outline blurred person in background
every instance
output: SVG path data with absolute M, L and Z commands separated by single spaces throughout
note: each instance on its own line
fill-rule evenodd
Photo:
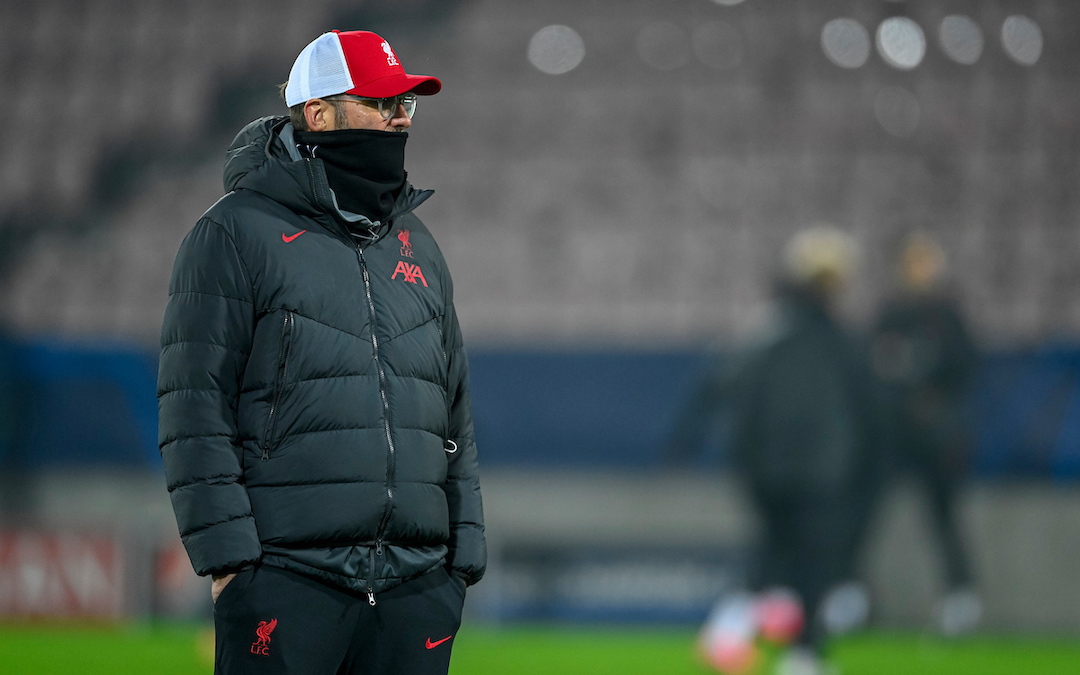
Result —
M 900 294 L 884 304 L 877 319 L 873 341 L 873 370 L 885 386 L 894 462 L 901 469 L 914 475 L 926 490 L 934 528 L 943 551 L 947 591 L 937 609 L 937 628 L 947 636 L 971 631 L 980 623 L 982 610 L 981 601 L 974 589 L 972 573 L 960 532 L 956 500 L 968 462 L 972 442 L 965 404 L 977 365 L 977 352 L 956 302 L 942 288 L 941 281 L 946 261 L 945 252 L 933 238 L 921 232 L 906 236 L 898 253 L 898 269 L 901 285 Z
M 782 275 L 776 286 L 773 316 L 764 333 L 726 367 L 716 369 L 706 379 L 681 418 L 671 452 L 680 456 L 696 445 L 711 415 L 722 406 L 728 414 L 733 467 L 744 476 L 764 530 L 760 559 L 751 572 L 750 588 L 757 596 L 737 595 L 721 600 L 703 631 L 703 648 L 710 661 L 723 672 L 749 672 L 757 659 L 754 641 L 758 634 L 776 642 L 797 641 L 778 664 L 777 672 L 789 675 L 832 672 L 823 659 L 827 629 L 821 606 L 828 592 L 854 577 L 854 553 L 864 525 L 876 449 L 876 414 L 872 380 L 863 350 L 836 317 L 836 304 L 856 265 L 856 246 L 848 235 L 832 228 L 815 228 L 801 232 L 785 246 Z
M 159 376 L 160 442 L 168 486 L 184 544 L 197 574 L 213 576 L 217 673 L 446 673 L 466 591 L 485 572 L 486 550 L 466 358 L 454 305 L 451 279 L 437 244 L 413 211 L 432 195 L 407 183 L 403 151 L 418 96 L 438 93 L 439 79 L 407 74 L 389 43 L 373 32 L 333 32 L 315 39 L 298 55 L 283 91 L 290 116 L 260 118 L 241 130 L 226 155 L 225 196 L 206 212 L 182 244 L 175 263 L 163 328 Z

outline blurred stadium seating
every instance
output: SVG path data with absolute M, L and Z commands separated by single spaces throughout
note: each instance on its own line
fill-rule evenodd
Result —
M 999 44 L 1002 21 L 1022 7 L 1011 2 L 814 2 L 747 2 L 727 8 L 705 0 L 630 3 L 552 1 L 529 6 L 483 1 L 444 4 L 435 22 L 409 22 L 437 3 L 393 3 L 44 0 L 0 7 L 2 85 L 12 103 L 2 137 L 0 221 L 9 232 L 9 252 L 8 314 L 19 328 L 42 332 L 152 339 L 158 327 L 171 254 L 191 223 L 219 194 L 221 150 L 247 117 L 284 112 L 271 85 L 283 79 L 294 51 L 319 31 L 345 20 L 390 32 L 412 69 L 439 74 L 447 85 L 442 95 L 422 102 L 408 151 L 412 180 L 440 195 L 424 209 L 455 270 L 464 322 L 473 343 L 691 344 L 744 329 L 759 317 L 778 244 L 797 228 L 825 220 L 855 232 L 868 255 L 852 308 L 863 317 L 889 285 L 888 246 L 905 228 L 924 227 L 941 236 L 955 264 L 955 283 L 984 339 L 1005 344 L 1080 333 L 1080 280 L 1073 270 L 1080 243 L 1076 225 L 1077 44 L 1068 31 L 1080 10 L 1065 1 L 1022 5 L 1042 30 L 1044 51 L 1033 67 L 1016 64 Z M 821 48 L 822 25 L 847 16 L 870 28 L 897 12 L 913 17 L 927 35 L 926 57 L 913 71 L 898 71 L 873 55 L 860 69 L 839 68 Z M 539 72 L 524 56 L 531 36 L 548 24 L 567 24 L 581 34 L 586 54 L 579 67 L 558 77 Z M 964 11 L 982 27 L 986 47 L 975 65 L 952 63 L 935 43 L 942 17 Z M 914 95 L 922 111 L 914 135 L 897 139 L 875 120 L 874 98 L 885 87 L 900 87 Z M 717 71 L 687 49 L 695 27 L 724 24 L 742 44 L 737 66 Z M 658 22 L 667 27 L 667 42 L 643 46 L 641 33 Z M 649 50 L 674 53 L 659 70 L 641 57 Z
M 655 471 L 658 444 L 708 341 L 732 341 L 761 320 L 780 244 L 801 227 L 826 221 L 854 233 L 866 254 L 848 310 L 864 321 L 893 282 L 887 254 L 900 234 L 915 226 L 937 234 L 951 257 L 953 284 L 990 355 L 977 402 L 982 423 L 977 468 L 983 478 L 1075 479 L 1080 473 L 1080 313 L 1078 155 L 1080 149 L 1079 4 L 1062 0 L 756 1 L 551 0 L 547 2 L 338 0 L 38 0 L 0 3 L 0 88 L 9 104 L 0 137 L 0 254 L 5 318 L 25 346 L 25 367 L 41 381 L 40 407 L 50 416 L 33 437 L 32 467 L 154 468 L 152 364 L 174 252 L 199 215 L 221 195 L 222 153 L 235 132 L 252 117 L 286 111 L 276 91 L 297 51 L 320 32 L 336 27 L 377 29 L 392 41 L 409 69 L 442 77 L 444 92 L 420 103 L 407 154 L 411 181 L 438 192 L 420 213 L 437 236 L 454 272 L 459 313 L 474 356 L 478 429 L 494 495 L 508 495 L 527 472 Z M 823 51 L 823 27 L 838 17 L 857 21 L 872 36 L 883 20 L 896 14 L 912 18 L 926 36 L 925 55 L 914 69 L 897 70 L 872 50 L 857 68 L 840 67 Z M 580 64 L 557 76 L 544 72 L 526 57 L 537 31 L 554 24 L 571 27 L 585 49 Z M 952 61 L 938 40 L 943 18 L 967 14 L 981 30 L 982 51 L 972 66 Z M 1032 65 L 1020 64 L 1001 43 L 1007 17 L 1023 13 L 1041 29 L 1041 49 Z M 1042 619 L 1032 609 L 1025 626 L 1075 627 L 1080 621 L 1067 607 Z M 652 388 L 638 396 L 614 373 L 649 372 Z M 1003 511 L 993 495 L 971 507 L 988 524 Z M 1072 602 L 1044 590 L 1071 577 L 1055 568 L 1055 578 L 1027 601 Z M 747 535 L 741 524 L 710 541 L 720 547 Z M 494 513 L 493 538 L 521 523 Z M 999 626 L 1018 625 L 1005 608 L 990 599 Z M 991 560 L 1003 539 L 990 534 L 980 550 Z M 89 435 L 71 431 L 89 418 L 100 422 Z M 713 477 L 679 482 L 692 494 Z M 698 520 L 685 539 L 711 537 Z M 1051 495 L 1032 519 L 1059 507 Z M 147 506 L 158 524 L 169 515 Z M 598 493 L 615 496 L 625 483 Z M 918 608 L 893 613 L 910 619 Z

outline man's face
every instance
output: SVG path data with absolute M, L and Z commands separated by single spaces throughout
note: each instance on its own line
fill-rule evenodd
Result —
M 943 270 L 944 264 L 944 255 L 940 248 L 933 244 L 916 241 L 910 244 L 904 249 L 901 259 L 901 273 L 904 281 L 909 288 L 918 291 L 927 291 L 935 285 Z
M 365 100 L 355 100 L 351 98 L 335 100 L 334 105 L 342 108 L 347 126 L 339 127 L 337 116 L 329 116 L 328 125 L 324 131 L 333 131 L 343 129 L 368 129 L 383 132 L 403 132 L 414 123 L 405 113 L 405 106 L 398 105 L 389 119 L 383 118 L 378 107 L 371 104 Z
M 403 105 L 398 105 L 389 118 L 384 118 L 372 100 L 336 99 L 331 102 L 319 99 L 309 101 L 305 110 L 309 128 L 313 131 L 326 131 L 350 129 L 365 129 L 394 132 L 407 130 L 411 125 L 411 120 L 406 113 Z M 335 115 L 335 105 L 342 112 Z

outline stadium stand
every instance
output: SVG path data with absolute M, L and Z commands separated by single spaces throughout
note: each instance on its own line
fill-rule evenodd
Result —
M 1028 12 L 1041 29 L 1045 48 L 1034 66 L 1018 65 L 998 39 L 1012 6 L 1008 2 L 953 3 L 743 3 L 729 8 L 701 0 L 662 3 L 550 2 L 526 8 L 479 0 L 434 7 L 415 0 L 395 13 L 389 3 L 264 3 L 77 1 L 50 0 L 29 4 L 5 3 L 0 13 L 2 76 L 13 107 L 0 139 L 8 150 L 0 163 L 4 227 L 21 241 L 44 236 L 9 265 L 8 313 L 23 330 L 154 339 L 172 249 L 213 197 L 221 150 L 246 118 L 284 110 L 272 89 L 298 45 L 339 19 L 390 31 L 414 70 L 437 72 L 448 85 L 436 100 L 422 102 L 409 150 L 413 182 L 440 192 L 425 209 L 456 272 L 464 323 L 475 343 L 691 344 L 741 331 L 759 318 L 779 241 L 806 224 L 829 221 L 856 233 L 868 255 L 851 310 L 863 318 L 892 281 L 884 259 L 889 244 L 906 228 L 922 227 L 940 235 L 957 265 L 956 285 L 983 336 L 995 342 L 1033 341 L 1080 331 L 1080 295 L 1072 261 L 1078 251 L 1075 151 L 1077 144 L 1074 43 L 1064 29 L 1080 10 L 1067 3 L 1038 2 Z M 898 71 L 873 52 L 860 69 L 844 69 L 830 62 L 821 48 L 821 28 L 833 18 L 849 17 L 872 29 L 889 15 L 903 12 L 921 26 L 927 41 L 924 61 L 910 71 Z M 525 57 L 531 36 L 551 23 L 570 25 L 582 38 L 585 52 L 579 68 L 555 77 L 539 71 Z M 937 42 L 937 27 L 946 14 L 967 11 L 985 35 L 981 58 L 972 66 L 951 62 Z M 910 92 L 922 112 L 913 135 L 897 139 L 875 119 L 875 96 L 889 86 Z M 701 25 L 722 26 L 741 47 L 733 66 L 718 71 L 705 46 L 688 48 Z M 101 244 L 100 237 L 128 240 L 120 250 Z

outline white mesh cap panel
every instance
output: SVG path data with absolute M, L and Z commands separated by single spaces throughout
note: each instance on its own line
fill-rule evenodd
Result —
M 354 84 L 337 34 L 331 32 L 322 35 L 307 45 L 294 62 L 286 89 L 286 103 L 290 107 L 311 99 L 340 94 L 353 88 Z

